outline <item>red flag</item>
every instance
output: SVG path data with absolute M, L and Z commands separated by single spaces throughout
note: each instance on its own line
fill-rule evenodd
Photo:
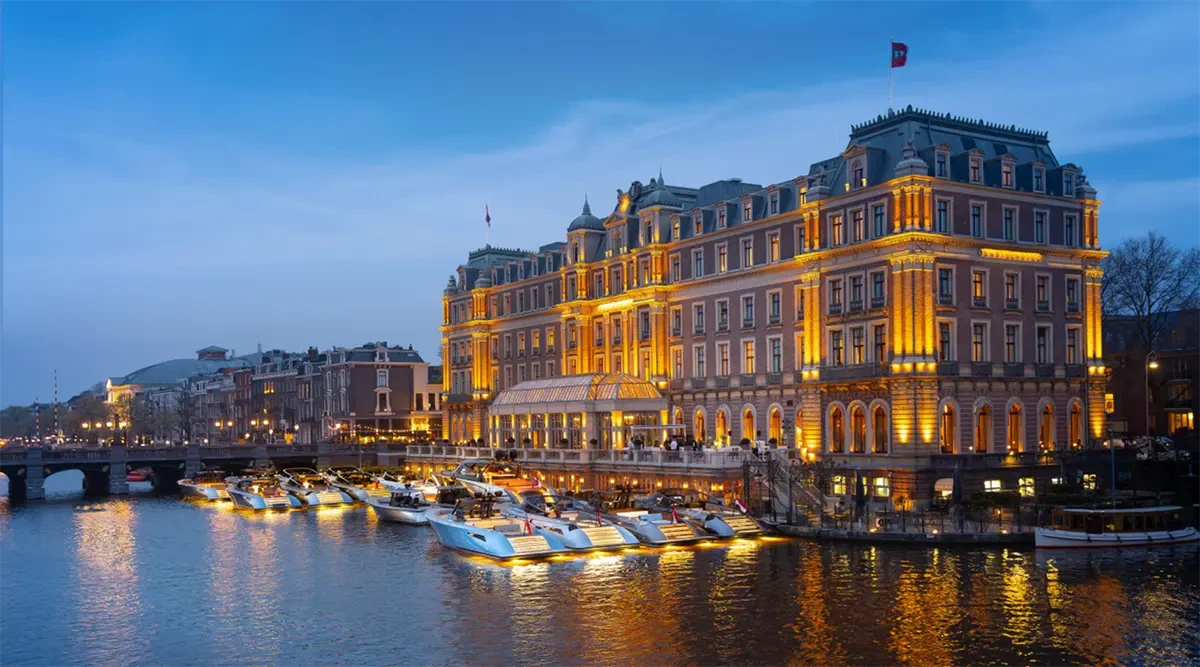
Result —
M 748 511 L 745 505 L 739 499 L 735 499 L 734 502 L 738 509 L 745 515 Z
M 488 205 L 485 204 L 485 221 L 488 227 L 490 228 L 490 211 Z
M 672 523 L 675 524 L 679 523 L 679 520 L 676 508 L 672 505 Z
M 896 68 L 905 66 L 906 63 L 908 47 L 903 43 L 891 42 L 891 67 Z
M 525 522 L 527 534 L 533 536 L 534 532 L 533 526 L 530 519 L 526 518 Z

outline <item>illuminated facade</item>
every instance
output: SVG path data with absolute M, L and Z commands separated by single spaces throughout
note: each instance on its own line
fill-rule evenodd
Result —
M 473 252 L 444 291 L 444 435 L 453 441 L 486 440 L 494 423 L 487 406 L 495 393 L 527 380 L 588 373 L 626 373 L 656 384 L 668 400 L 667 421 L 712 445 L 771 439 L 807 458 L 827 458 L 889 478 L 888 488 L 926 496 L 932 492 L 940 455 L 979 455 L 979 463 L 1013 454 L 1088 446 L 1103 436 L 1104 372 L 1100 328 L 1098 199 L 1077 165 L 1057 161 L 1046 134 L 908 108 L 854 127 L 842 154 L 811 165 L 806 175 L 765 187 L 730 179 L 695 188 L 668 185 L 659 177 L 619 192 L 612 212 L 600 220 L 588 206 L 568 227 L 567 240 L 529 252 L 488 248 Z

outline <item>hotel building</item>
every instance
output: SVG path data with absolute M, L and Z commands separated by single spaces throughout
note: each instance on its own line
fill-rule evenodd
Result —
M 689 435 L 715 446 L 770 439 L 808 460 L 824 459 L 865 472 L 877 497 L 929 498 L 951 469 L 1007 470 L 1006 474 L 979 473 L 967 483 L 980 489 L 1042 483 L 1036 453 L 1065 448 L 1088 448 L 1104 437 L 1104 372 L 1101 348 L 1098 199 L 1079 166 L 1056 159 L 1045 133 L 909 108 L 853 126 L 844 152 L 811 165 L 802 176 L 764 186 L 730 178 L 696 188 L 668 184 L 660 176 L 619 191 L 610 214 L 596 218 L 587 201 L 561 241 L 528 251 L 488 247 L 472 252 L 444 289 L 443 435 L 455 442 L 474 440 L 496 447 L 511 442 L 545 448 L 618 450 L 639 436 L 649 445 L 659 443 L 667 432 Z M 637 404 L 623 410 L 623 391 Z

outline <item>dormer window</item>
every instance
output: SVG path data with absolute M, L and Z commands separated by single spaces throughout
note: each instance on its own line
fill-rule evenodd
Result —
M 1009 162 L 1004 162 L 1002 165 L 1002 186 L 1006 188 L 1011 188 L 1014 186 L 1013 177 L 1013 164 Z
M 653 242 L 652 233 L 652 224 L 650 221 L 646 221 L 644 227 L 643 244 L 647 245 Z
M 769 199 L 769 215 L 774 215 L 778 214 L 779 210 L 779 193 L 772 193 Z
M 935 176 L 939 178 L 948 178 L 948 154 L 940 151 L 936 153 L 935 162 Z
M 1073 174 L 1069 172 L 1064 172 L 1063 177 L 1063 195 L 1069 197 L 1074 197 L 1074 183 Z
M 672 241 L 680 239 L 681 224 L 677 219 L 672 222 L 672 230 L 671 239 Z
M 866 184 L 863 167 L 861 161 L 855 161 L 852 172 L 853 174 L 852 187 L 857 188 L 865 186 Z
M 743 222 L 748 222 L 752 221 L 753 217 L 752 210 L 752 203 L 748 201 L 743 204 Z
M 523 279 L 524 277 L 524 266 L 523 264 L 518 266 L 518 279 Z
M 981 164 L 979 158 L 971 158 L 970 163 L 970 182 L 977 184 L 981 182 Z
M 724 229 L 726 226 L 726 211 L 724 205 L 718 210 L 718 214 L 717 227 L 720 229 Z
M 698 213 L 694 217 L 693 223 L 694 227 L 694 236 L 698 236 L 702 233 L 703 229 L 703 221 L 702 214 Z
M 1034 167 L 1032 171 L 1033 177 L 1033 191 L 1039 193 L 1044 193 L 1045 189 L 1044 180 L 1044 169 L 1040 167 Z

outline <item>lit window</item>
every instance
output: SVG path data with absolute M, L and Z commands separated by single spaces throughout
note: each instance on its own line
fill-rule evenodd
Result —
M 843 333 L 839 330 L 835 330 L 830 333 L 831 349 L 831 364 L 839 366 L 844 363 L 843 348 Z
M 752 212 L 752 206 L 751 202 L 745 202 L 743 209 L 743 222 L 748 222 L 752 221 L 753 217 Z
M 981 169 L 979 159 L 971 159 L 970 164 L 970 183 L 979 183 L 981 179 Z
M 947 168 L 947 154 L 939 151 L 936 156 L 935 165 L 935 176 L 939 178 L 946 178 L 948 173 Z
M 844 242 L 843 220 L 841 215 L 834 215 L 831 219 L 831 244 L 834 246 L 841 246 Z
M 722 206 L 718 209 L 718 222 L 717 226 L 722 229 L 726 227 L 726 210 L 724 205 L 720 205 Z
M 890 478 L 882 476 L 880 477 L 875 477 L 873 486 L 874 496 L 876 497 L 885 498 L 890 496 Z
M 728 264 L 727 249 L 725 245 L 720 245 L 717 250 L 717 273 L 725 273 L 728 269 Z
M 743 239 L 741 244 L 742 248 L 741 265 L 742 268 L 748 268 L 753 266 L 753 239 Z
M 780 244 L 778 232 L 774 232 L 768 235 L 768 262 L 775 262 L 779 260 L 780 256 Z
M 987 492 L 998 492 L 1002 490 L 1001 480 L 997 479 L 989 479 L 984 481 L 984 490 Z
M 1035 483 L 1033 477 L 1023 477 L 1018 479 L 1018 485 L 1019 495 L 1023 497 L 1033 497 L 1035 494 Z
M 1083 475 L 1082 480 L 1082 488 L 1086 491 L 1095 491 L 1097 488 L 1097 475 L 1094 473 L 1088 473 Z
M 1006 163 L 1002 165 L 1002 185 L 1009 188 L 1013 187 L 1013 165 Z
M 833 475 L 831 482 L 831 495 L 846 495 L 847 491 L 847 478 L 843 475 Z
M 751 374 L 755 372 L 755 349 L 753 341 L 743 341 L 743 359 L 742 372 L 745 374 Z

